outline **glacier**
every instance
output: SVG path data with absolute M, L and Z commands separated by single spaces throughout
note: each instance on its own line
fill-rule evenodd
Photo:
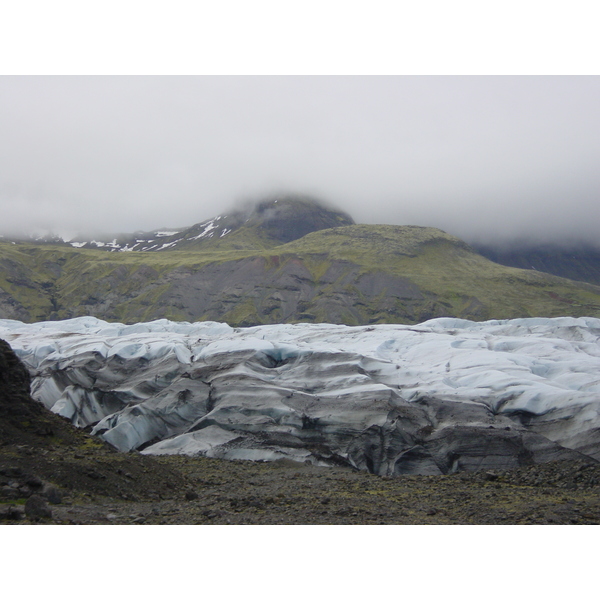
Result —
M 376 325 L 355 327 L 327 324 L 283 324 L 234 329 L 225 323 L 156 321 L 131 325 L 104 322 L 91 316 L 68 320 L 28 324 L 0 319 L 0 337 L 7 340 L 32 374 L 32 396 L 49 409 L 99 436 L 123 452 L 137 450 L 147 454 L 186 454 L 231 459 L 270 461 L 285 458 L 321 466 L 346 465 L 381 475 L 434 474 L 512 467 L 562 459 L 600 460 L 600 320 L 592 318 L 534 318 L 474 322 L 453 318 L 438 318 L 416 325 Z

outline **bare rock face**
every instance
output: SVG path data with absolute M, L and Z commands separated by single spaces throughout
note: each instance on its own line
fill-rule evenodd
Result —
M 309 233 L 325 229 L 354 224 L 353 219 L 347 214 L 327 207 L 311 199 L 291 196 L 267 200 L 258 203 L 248 218 L 248 226 L 259 226 L 267 236 L 282 243 L 286 243 L 301 238 Z
M 600 457 L 600 383 L 600 320 L 588 318 L 526 319 L 477 323 L 455 319 L 436 319 L 417 326 L 387 325 L 360 327 L 309 324 L 265 326 L 237 330 L 219 322 L 173 323 L 165 320 L 134 325 L 110 324 L 89 317 L 68 321 L 30 325 L 0 321 L 0 333 L 9 339 L 33 375 L 32 395 L 46 407 L 100 436 L 121 451 L 141 450 L 145 454 L 184 454 L 223 458 L 267 461 L 285 458 L 317 465 L 346 465 L 381 475 L 434 474 L 508 468 L 564 459 L 597 461 Z
M 177 305 L 186 318 L 192 319 L 194 315 L 201 315 L 210 320 L 225 320 L 241 326 L 251 326 L 260 323 L 283 323 L 291 320 L 366 323 L 375 315 L 384 314 L 391 319 L 413 321 L 423 312 L 444 314 L 444 307 L 421 292 L 417 286 L 405 277 L 383 273 L 362 273 L 360 267 L 344 260 L 330 260 L 317 281 L 303 259 L 292 255 L 270 259 L 255 257 L 220 263 L 212 263 L 192 272 L 182 268 L 168 275 L 170 287 L 159 297 L 164 310 L 173 305 Z M 467 306 L 470 315 L 478 311 Z

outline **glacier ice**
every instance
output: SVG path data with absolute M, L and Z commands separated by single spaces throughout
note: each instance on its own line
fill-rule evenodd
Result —
M 291 324 L 236 328 L 216 322 L 178 323 L 165 320 L 129 325 L 104 322 L 91 316 L 62 321 L 30 324 L 0 319 L 0 336 L 8 341 L 32 374 L 32 395 L 49 409 L 98 434 L 121 451 L 139 450 L 148 454 L 180 453 L 233 459 L 272 460 L 284 457 L 319 465 L 345 464 L 379 474 L 438 473 L 486 468 L 502 468 L 562 458 L 600 459 L 600 320 L 592 318 L 539 318 L 478 322 L 443 317 L 415 325 L 378 325 L 355 327 L 325 324 Z

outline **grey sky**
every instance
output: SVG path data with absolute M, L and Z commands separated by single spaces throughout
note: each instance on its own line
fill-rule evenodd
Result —
M 466 239 L 582 239 L 595 242 L 600 218 L 600 77 L 456 77 L 452 76 L 184 77 L 5 77 L 0 77 L 0 202 L 3 233 L 49 229 L 66 235 L 120 232 L 190 225 L 229 209 L 241 200 L 261 197 L 276 191 L 307 192 L 348 211 L 359 222 L 435 226 Z

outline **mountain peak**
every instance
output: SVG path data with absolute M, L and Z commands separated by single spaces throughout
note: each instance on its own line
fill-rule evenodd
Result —
M 300 238 L 309 233 L 325 229 L 354 224 L 354 220 L 347 214 L 326 205 L 322 202 L 306 196 L 287 195 L 275 197 L 261 201 L 255 204 L 245 224 L 259 228 L 269 237 L 282 243 L 286 243 Z

